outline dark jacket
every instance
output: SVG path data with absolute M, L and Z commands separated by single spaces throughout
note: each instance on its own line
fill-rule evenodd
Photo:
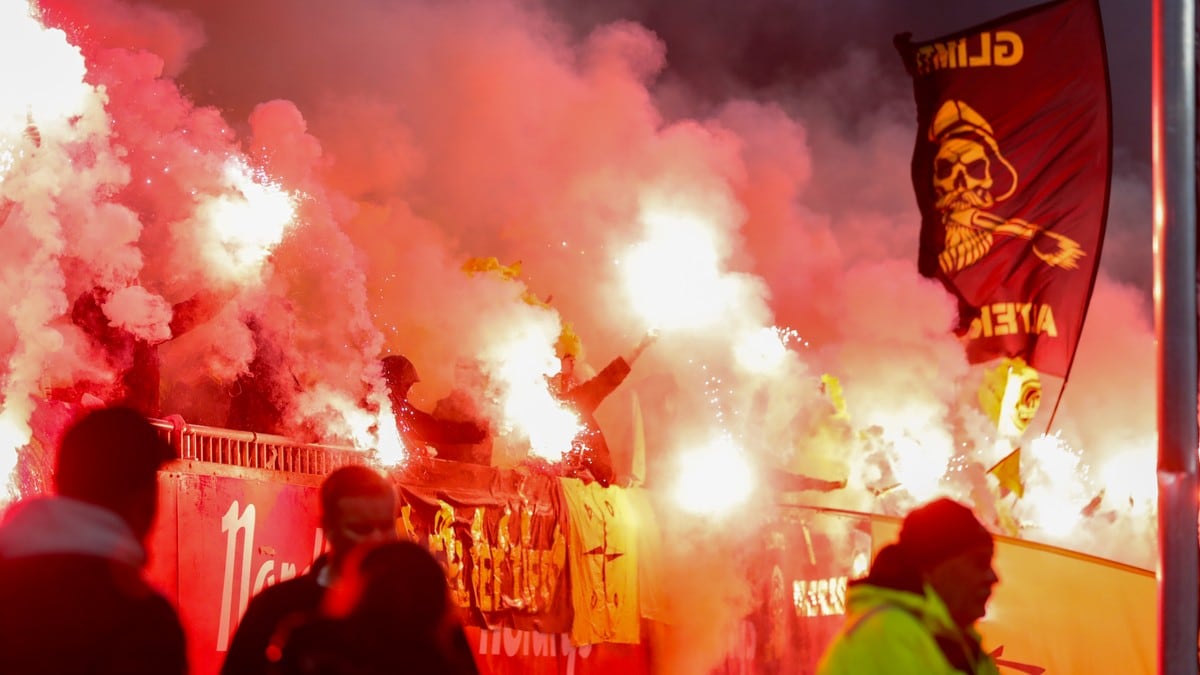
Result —
M 569 470 L 588 470 L 600 485 L 608 486 L 615 477 L 610 451 L 605 438 L 595 417 L 596 408 L 625 380 L 632 370 L 624 358 L 618 357 L 592 378 L 567 390 L 561 397 L 578 415 L 582 430 L 576 435 L 566 462 Z
M 170 675 L 188 672 L 183 629 L 172 605 L 143 581 L 140 568 L 145 556 L 140 544 L 116 514 L 89 504 L 61 498 L 40 498 L 14 506 L 0 530 L 0 673 L 7 675 L 118 675 Z
M 288 624 L 300 623 L 307 620 L 318 612 L 325 589 L 319 582 L 319 575 L 327 560 L 323 557 L 316 560 L 308 573 L 267 587 L 253 597 L 239 623 L 226 655 L 220 675 L 262 675 L 271 671 L 267 651 L 278 634 L 286 631 Z
M 408 675 L 479 675 L 460 626 L 449 625 L 446 632 L 436 636 L 421 636 L 388 630 L 379 624 L 360 621 L 353 617 L 341 620 L 319 617 L 292 630 L 283 647 L 279 675 L 391 675 L 401 673 Z
M 327 563 L 327 557 L 321 556 L 306 574 L 265 588 L 252 598 L 237 628 L 221 670 L 221 675 L 274 675 L 295 667 L 290 665 L 280 671 L 273 663 L 283 657 L 283 649 L 293 630 L 324 623 L 319 616 L 320 608 L 326 589 L 319 581 L 322 570 Z M 468 663 L 468 675 L 477 675 L 469 644 L 460 625 L 451 635 L 454 649 Z M 268 658 L 268 649 L 274 658 Z
M 486 437 L 486 429 L 474 421 L 458 421 L 447 419 L 440 419 L 431 414 L 418 409 L 405 399 L 399 400 L 392 398 L 392 404 L 398 430 L 408 448 L 422 448 L 427 445 L 468 444 L 481 443 Z

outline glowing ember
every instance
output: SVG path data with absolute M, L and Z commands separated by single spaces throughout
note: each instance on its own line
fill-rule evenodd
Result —
M 207 252 L 217 269 L 226 269 L 232 280 L 244 278 L 256 272 L 275 246 L 279 244 L 295 216 L 296 198 L 260 174 L 256 176 L 242 160 L 234 158 L 227 163 L 223 177 L 231 190 L 202 203 L 198 208 L 198 215 L 216 235 L 218 245 Z
M 850 579 L 858 579 L 864 577 L 868 573 L 870 564 L 870 556 L 864 552 L 857 552 L 852 559 L 850 575 Z
M 675 501 L 681 508 L 690 513 L 712 517 L 728 514 L 730 510 L 746 501 L 754 487 L 753 473 L 743 450 L 727 437 L 720 437 L 704 447 L 682 454 L 679 459 L 680 467 L 674 491 Z

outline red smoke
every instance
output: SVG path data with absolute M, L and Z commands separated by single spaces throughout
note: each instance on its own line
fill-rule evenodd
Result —
M 69 320 L 70 302 L 92 286 L 145 288 L 141 310 L 168 307 L 203 291 L 221 297 L 220 308 L 194 329 L 161 345 L 164 410 L 198 423 L 224 425 L 241 376 L 252 372 L 286 411 L 285 432 L 348 442 L 359 437 L 363 397 L 380 385 L 375 363 L 385 353 L 406 353 L 422 374 L 413 399 L 426 405 L 448 391 L 456 360 L 478 355 L 515 325 L 534 326 L 551 346 L 560 318 L 573 324 L 595 369 L 631 346 L 646 328 L 622 288 L 622 255 L 647 234 L 639 216 L 649 194 L 701 205 L 720 244 L 721 265 L 740 300 L 719 323 L 699 332 L 664 334 L 599 414 L 619 464 L 629 463 L 630 395 L 638 391 L 647 416 L 650 464 L 664 467 L 683 439 L 711 429 L 716 404 L 726 428 L 763 464 L 849 474 L 848 489 L 822 499 L 832 505 L 881 510 L 903 508 L 915 499 L 901 491 L 881 499 L 869 491 L 881 439 L 918 439 L 944 460 L 955 456 L 975 468 L 944 480 L 943 491 L 966 497 L 985 485 L 981 472 L 997 459 L 975 401 L 975 376 L 952 334 L 954 303 L 940 286 L 916 274 L 917 215 L 908 176 L 912 113 L 907 101 L 868 99 L 874 81 L 903 76 L 859 55 L 837 61 L 811 93 L 700 104 L 665 76 L 672 58 L 656 35 L 634 22 L 603 24 L 581 38 L 537 3 L 479 0 L 389 3 L 258 0 L 234 3 L 43 0 L 44 23 L 62 28 L 86 59 L 95 112 L 65 131 L 42 119 L 40 146 L 4 176 L 0 196 L 16 206 L 1 230 L 25 285 L 0 282 L 0 297 L 26 317 L 0 333 L 9 409 L 53 384 L 112 380 L 92 344 Z M 1152 348 L 1144 297 L 1103 278 L 1092 307 L 1071 385 L 1054 424 L 1098 466 L 1110 451 L 1108 429 L 1137 444 L 1153 437 L 1152 401 L 1145 391 Z M 297 216 L 254 274 L 236 275 L 201 254 L 214 244 L 203 206 L 232 192 L 224 171 L 230 158 L 240 158 L 264 180 L 295 196 Z M 776 325 L 793 329 L 803 338 L 773 375 L 745 371 L 731 356 L 740 330 Z M 459 268 L 472 255 L 522 262 L 522 281 L 553 309 L 533 310 L 505 283 L 465 275 Z M 875 109 L 850 129 L 825 102 L 840 93 Z M 837 421 L 819 377 L 834 374 L 844 389 L 849 421 Z M 1098 551 L 1110 526 L 1139 530 L 1147 521 L 1090 521 Z M 1145 195 L 1117 193 L 1114 214 L 1136 212 Z M 145 311 L 144 332 L 161 331 L 170 315 Z M 12 232 L 33 232 L 53 219 L 46 238 Z M 1123 552 L 1144 565 L 1153 552 Z

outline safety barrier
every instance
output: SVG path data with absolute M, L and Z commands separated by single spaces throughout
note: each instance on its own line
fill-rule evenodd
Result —
M 367 453 L 347 446 L 302 443 L 283 436 L 189 424 L 178 418 L 151 421 L 161 436 L 170 443 L 179 459 L 213 463 L 232 466 L 307 474 L 323 475 L 343 465 L 367 463 Z

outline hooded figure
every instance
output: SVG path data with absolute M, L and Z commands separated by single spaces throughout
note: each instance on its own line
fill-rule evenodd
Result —
M 117 407 L 89 411 L 70 426 L 59 443 L 54 474 L 55 495 L 26 498 L 9 508 L 0 527 L 0 674 L 17 675 L 40 673 L 86 673 L 94 675 L 167 675 L 187 672 L 184 631 L 173 605 L 145 581 L 142 570 L 146 560 L 146 544 L 158 510 L 158 471 L 176 455 L 152 424 L 135 410 Z
M 389 355 L 382 360 L 384 378 L 387 385 L 389 398 L 398 431 L 408 451 L 417 451 L 433 446 L 452 444 L 478 444 L 486 438 L 487 429 L 472 421 L 458 421 L 436 418 L 432 415 L 416 408 L 408 399 L 409 391 L 420 379 L 415 367 L 409 359 L 402 355 Z
M 826 651 L 818 668 L 818 675 L 958 675 L 999 675 L 995 661 L 983 651 L 973 624 L 984 616 L 992 588 L 998 579 L 992 566 L 994 547 L 992 536 L 966 507 L 948 499 L 940 499 L 911 511 L 903 522 L 898 541 L 881 548 L 867 576 L 848 585 L 846 621 Z

